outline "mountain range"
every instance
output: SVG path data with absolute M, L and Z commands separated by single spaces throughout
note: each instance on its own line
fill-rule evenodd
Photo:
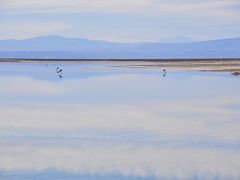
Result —
M 11 39 L 7 40 L 0 40 L 0 58 L 39 58 L 49 59 L 53 58 L 66 59 L 108 59 L 115 58 L 119 59 L 144 58 L 240 58 L 240 38 L 235 38 L 214 40 L 193 42 L 176 42 L 171 43 L 153 42 L 131 43 L 118 43 L 96 40 L 92 40 L 76 38 L 68 38 L 60 36 L 43 36 L 41 37 L 37 37 L 21 40 L 15 40 Z

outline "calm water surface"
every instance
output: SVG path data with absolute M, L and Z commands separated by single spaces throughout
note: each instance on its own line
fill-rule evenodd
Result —
M 164 78 L 161 68 L 125 68 L 130 63 L 90 62 L 80 63 L 0 63 L 0 179 L 8 180 L 23 179 L 142 179 L 240 179 L 240 78 L 234 77 L 227 73 L 186 72 L 169 70 Z M 63 69 L 62 78 L 60 78 L 56 72 L 57 65 Z

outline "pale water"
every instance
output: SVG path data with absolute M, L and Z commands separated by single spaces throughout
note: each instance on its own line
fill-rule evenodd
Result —
M 127 179 L 240 179 L 240 78 L 232 76 L 228 73 L 189 72 L 168 70 L 165 77 L 161 68 L 128 68 L 128 64 L 139 64 L 135 62 L 101 62 L 55 63 L 0 63 L 0 179 L 7 180 L 35 179 Z M 63 69 L 62 78 L 55 71 L 58 66 Z

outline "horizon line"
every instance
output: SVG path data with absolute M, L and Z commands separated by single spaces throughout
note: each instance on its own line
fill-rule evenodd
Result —
M 145 41 L 127 42 L 121 42 L 105 40 L 98 39 L 94 39 L 78 37 L 73 37 L 61 35 L 55 34 L 51 34 L 47 35 L 42 35 L 34 36 L 26 38 L 17 39 L 15 38 L 10 38 L 0 39 L 0 41 L 4 41 L 11 40 L 20 41 L 33 39 L 38 38 L 55 37 L 63 38 L 68 39 L 77 39 L 82 40 L 99 41 L 111 43 L 127 44 L 148 43 L 158 43 L 171 44 L 178 43 L 176 44 L 185 43 L 193 43 L 209 41 L 227 40 L 231 39 L 235 39 L 240 38 L 240 36 L 229 37 L 213 39 L 201 40 L 195 40 L 188 42 L 177 42 L 179 41 L 173 42 L 165 42 L 160 40 L 152 41 Z M 179 37 L 177 36 L 176 36 L 174 37 Z M 181 37 L 186 37 L 184 36 L 183 36 Z

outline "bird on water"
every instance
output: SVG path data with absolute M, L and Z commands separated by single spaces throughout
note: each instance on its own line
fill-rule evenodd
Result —
M 56 69 L 57 75 L 60 77 L 58 78 L 62 78 L 62 72 L 63 70 L 61 68 L 57 67 Z
M 61 73 L 62 71 L 63 70 L 58 67 L 56 69 L 57 74 L 58 73 Z
M 165 69 L 163 69 L 163 76 L 165 77 L 167 73 Z

